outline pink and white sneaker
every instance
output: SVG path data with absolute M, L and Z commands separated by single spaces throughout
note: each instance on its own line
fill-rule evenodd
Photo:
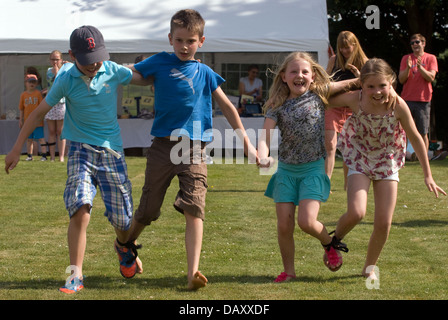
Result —
M 289 275 L 285 272 L 283 272 L 273 281 L 276 283 L 286 282 L 291 281 L 291 280 L 296 278 L 296 276 L 294 275 Z

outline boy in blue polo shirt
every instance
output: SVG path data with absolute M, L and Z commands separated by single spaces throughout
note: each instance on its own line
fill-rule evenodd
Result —
M 183 214 L 186 220 L 185 241 L 188 270 L 187 275 L 188 289 L 195 290 L 205 286 L 208 280 L 198 269 L 203 235 L 203 224 L 206 192 L 207 188 L 207 167 L 203 157 L 205 144 L 212 139 L 212 97 L 216 100 L 230 124 L 244 142 L 245 152 L 251 160 L 256 160 L 256 150 L 250 142 L 237 112 L 220 87 L 224 80 L 209 67 L 195 60 L 195 53 L 204 43 L 204 20 L 197 11 L 188 9 L 179 11 L 172 17 L 169 41 L 174 50 L 172 54 L 164 52 L 154 55 L 135 65 L 134 69 L 145 77 L 153 77 L 155 89 L 155 119 L 150 133 L 155 137 L 147 155 L 147 165 L 145 175 L 145 181 L 139 206 L 134 215 L 129 241 L 131 246 L 145 227 L 160 217 L 160 209 L 167 189 L 174 177 L 178 176 L 180 189 L 174 203 L 175 209 Z M 173 151 L 182 149 L 181 155 Z
M 36 126 L 43 120 L 46 113 L 65 96 L 66 102 L 66 111 L 61 139 L 66 139 L 70 142 L 67 166 L 68 176 L 64 196 L 65 204 L 70 217 L 68 235 L 71 275 L 60 291 L 71 294 L 83 289 L 82 267 L 86 244 L 86 231 L 90 218 L 90 214 L 97 186 L 101 191 L 106 210 L 104 214 L 115 229 L 117 239 L 114 244 L 120 260 L 120 271 L 125 277 L 130 267 L 133 274 L 140 271 L 138 258 L 131 266 L 126 264 L 131 250 L 119 245 L 127 240 L 132 218 L 133 204 L 131 190 L 131 183 L 128 178 L 119 125 L 117 119 L 117 95 L 116 90 L 119 85 L 135 84 L 148 85 L 150 81 L 143 79 L 141 75 L 130 69 L 109 61 L 109 54 L 105 47 L 103 37 L 99 30 L 92 26 L 83 26 L 73 31 L 70 40 L 70 56 L 75 63 L 67 63 L 61 68 L 53 85 L 46 97 L 26 121 L 12 150 L 5 159 L 5 169 L 7 173 L 17 165 L 23 143 Z

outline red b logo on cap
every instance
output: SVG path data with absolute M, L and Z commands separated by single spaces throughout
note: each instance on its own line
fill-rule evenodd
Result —
M 88 43 L 88 49 L 91 50 L 95 48 L 95 42 L 93 38 L 91 37 L 86 39 Z

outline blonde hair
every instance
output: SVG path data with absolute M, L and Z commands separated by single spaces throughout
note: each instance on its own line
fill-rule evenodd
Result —
M 339 33 L 337 40 L 336 57 L 336 66 L 344 71 L 346 70 L 347 64 L 351 64 L 355 66 L 359 71 L 368 59 L 363 50 L 356 36 L 352 32 L 348 31 L 343 31 Z M 345 48 L 349 46 L 353 46 L 353 52 L 347 60 L 343 56 L 340 51 L 341 48 Z
M 170 26 L 170 33 L 173 34 L 174 30 L 178 28 L 184 28 L 191 32 L 197 33 L 201 39 L 204 33 L 205 22 L 200 13 L 195 10 L 191 9 L 185 9 L 179 11 L 173 15 L 171 19 Z
M 62 58 L 63 55 L 61 51 L 57 50 L 54 50 L 50 53 L 50 58 L 51 56 L 51 55 L 56 54 L 57 54 Z
M 361 86 L 369 76 L 377 76 L 377 75 L 385 77 L 391 84 L 393 86 L 395 83 L 397 78 L 396 74 L 390 66 L 385 60 L 378 58 L 373 58 L 368 60 L 360 70 L 360 78 Z M 391 105 L 392 109 L 396 106 L 394 101 Z
M 290 94 L 290 90 L 287 84 L 283 81 L 282 77 L 286 70 L 289 63 L 295 60 L 305 60 L 310 64 L 314 79 L 310 86 L 309 90 L 313 92 L 319 96 L 325 105 L 328 105 L 328 100 L 330 84 L 330 78 L 324 69 L 312 58 L 310 54 L 303 52 L 292 52 L 284 60 L 282 64 L 278 67 L 276 71 L 272 71 L 275 76 L 269 91 L 269 96 L 264 108 L 265 111 L 270 108 L 277 108 L 284 104 L 284 103 Z

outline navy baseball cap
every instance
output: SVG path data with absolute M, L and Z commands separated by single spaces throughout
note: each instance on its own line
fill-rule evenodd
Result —
M 87 65 L 111 59 L 105 46 L 103 37 L 100 31 L 96 27 L 90 26 L 81 26 L 73 31 L 70 37 L 70 48 L 73 54 L 77 60 L 81 65 Z

